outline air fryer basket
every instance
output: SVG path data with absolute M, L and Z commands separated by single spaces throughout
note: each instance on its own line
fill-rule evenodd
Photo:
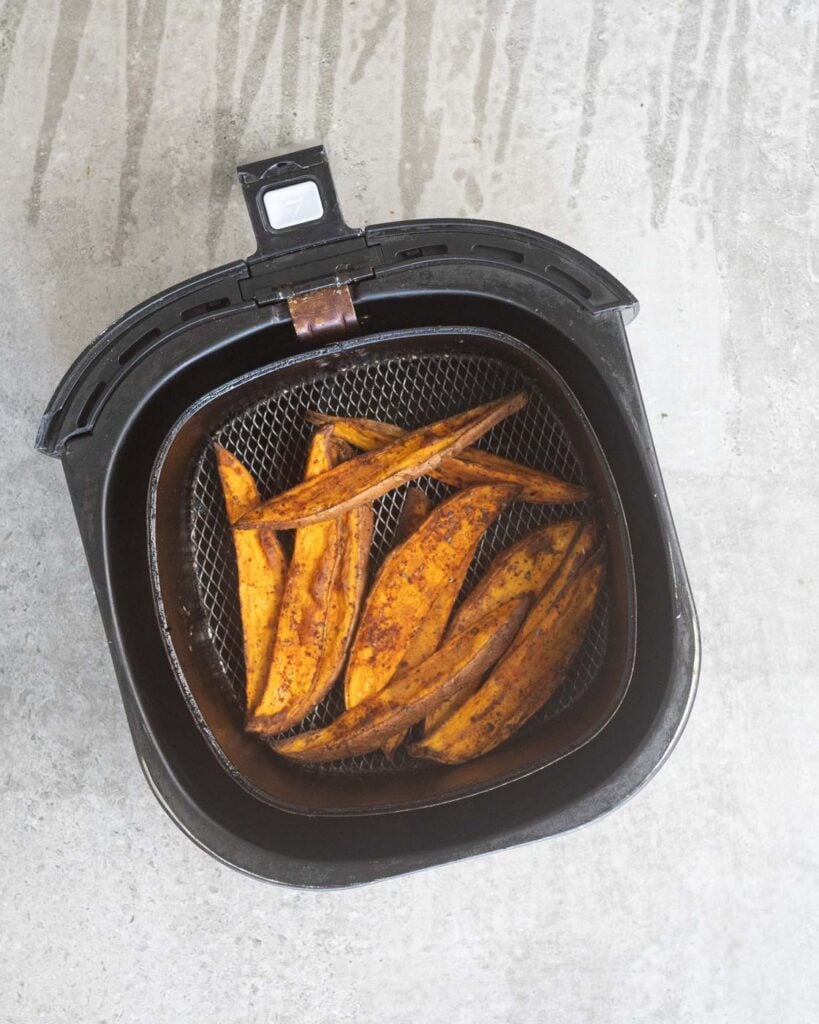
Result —
M 570 753 L 602 728 L 626 692 L 633 656 L 635 627 L 631 557 L 619 498 L 601 449 L 576 401 L 551 367 L 505 335 L 488 331 L 427 329 L 341 344 L 331 353 L 272 366 L 205 399 L 176 426 L 157 460 L 150 512 L 155 595 L 167 645 L 181 686 L 217 755 L 240 782 L 274 803 L 309 813 L 365 813 L 449 800 L 509 781 Z M 521 733 L 476 763 L 455 768 L 430 765 L 404 755 L 392 762 L 379 752 L 326 765 L 295 768 L 242 730 L 243 666 L 234 559 L 211 443 L 217 441 L 236 453 L 254 473 L 265 496 L 300 480 L 310 429 L 303 415 L 310 409 L 345 415 L 361 415 L 413 427 L 524 388 L 531 396 L 524 411 L 498 425 L 480 443 L 501 454 L 590 485 L 597 496 L 593 511 L 606 531 L 609 550 L 609 579 L 585 642 L 563 686 Z M 591 512 L 584 506 L 544 506 L 516 503 L 500 516 L 480 545 L 464 589 L 468 590 L 500 551 L 538 525 Z M 371 569 L 375 569 L 389 549 L 405 489 L 401 487 L 378 500 Z M 341 689 L 338 685 L 295 732 L 328 723 L 343 709 Z M 436 501 L 454 491 L 428 477 L 420 482 Z
M 132 309 L 81 353 L 58 387 L 43 416 L 36 446 L 62 462 L 139 762 L 157 798 L 186 835 L 218 859 L 260 878 L 309 888 L 351 885 L 562 833 L 589 822 L 619 806 L 657 771 L 682 732 L 693 698 L 700 655 L 695 612 L 624 329 L 637 312 L 635 297 L 599 265 L 557 240 L 514 226 L 463 220 L 399 222 L 352 230 L 342 219 L 324 149 L 316 146 L 240 168 L 240 178 L 259 248 L 254 255 L 175 286 Z M 522 376 L 535 402 L 519 420 L 530 432 L 517 435 L 511 421 L 485 442 L 540 465 L 559 469 L 559 451 L 571 456 L 564 471 L 590 480 L 608 537 L 608 590 L 596 630 L 570 684 L 528 729 L 484 759 L 449 770 L 403 764 L 391 772 L 375 758 L 312 773 L 291 767 L 238 729 L 236 632 L 227 540 L 207 453 L 215 436 L 252 462 L 267 489 L 282 486 L 299 473 L 305 437 L 299 410 L 307 405 L 367 412 L 410 424 L 516 387 Z M 314 183 L 324 211 L 319 219 L 276 231 L 265 217 L 267 192 L 307 181 Z M 264 426 L 275 412 L 281 433 L 251 451 L 240 428 Z M 439 391 L 413 403 L 421 387 L 412 373 L 436 375 L 446 369 Z M 382 501 L 379 546 L 388 541 L 396 494 Z M 496 533 L 524 528 L 534 510 L 516 509 Z M 475 567 L 485 563 L 494 542 L 489 535 Z M 360 339 L 336 342 L 357 322 Z M 600 667 L 592 671 L 598 642 L 605 647 Z M 372 393 L 352 395 L 365 378 Z

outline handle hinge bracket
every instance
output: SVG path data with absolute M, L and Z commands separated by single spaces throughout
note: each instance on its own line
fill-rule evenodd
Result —
M 316 339 L 340 339 L 360 334 L 360 327 L 348 284 L 318 289 L 292 297 L 287 300 L 295 331 L 300 340 L 309 341 Z

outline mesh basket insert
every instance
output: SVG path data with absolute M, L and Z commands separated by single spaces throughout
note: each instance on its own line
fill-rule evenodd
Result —
M 497 425 L 477 443 L 480 447 L 578 483 L 588 483 L 588 474 L 565 428 L 549 400 L 519 369 L 499 359 L 480 355 L 445 352 L 395 356 L 336 370 L 275 391 L 222 423 L 209 438 L 234 452 L 254 474 L 264 498 L 296 484 L 301 478 L 312 428 L 304 416 L 311 409 L 335 415 L 370 417 L 412 428 L 523 389 L 531 396 L 525 409 Z M 192 562 L 203 623 L 221 673 L 226 698 L 243 705 L 244 670 L 234 554 L 211 443 L 202 447 L 193 475 L 189 527 Z M 500 516 L 481 541 L 465 583 L 462 599 L 484 573 L 494 556 L 536 527 L 584 513 L 583 505 L 547 506 L 515 503 Z M 608 594 L 602 593 L 587 638 L 563 685 L 525 727 L 530 730 L 565 711 L 589 689 L 603 665 L 609 637 Z M 365 775 L 430 770 L 426 763 L 413 760 L 402 751 L 392 761 L 379 751 L 364 756 L 301 769 L 310 772 Z M 375 503 L 375 524 L 370 566 L 371 577 L 390 548 L 407 484 L 385 495 Z M 344 709 L 341 688 L 338 684 L 293 733 L 326 725 Z M 446 485 L 425 476 L 417 482 L 436 504 L 454 491 Z

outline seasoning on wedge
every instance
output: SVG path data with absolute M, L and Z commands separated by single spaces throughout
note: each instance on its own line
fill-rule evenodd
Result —
M 432 502 L 422 489 L 416 485 L 409 485 L 399 515 L 393 539 L 394 548 L 398 546 L 408 539 L 422 523 L 431 510 Z M 418 635 L 425 631 L 426 624 L 437 619 L 436 610 L 443 599 L 440 594 L 410 645 L 413 654 L 408 653 L 404 658 L 398 670 L 400 672 L 416 664 L 421 658 L 417 655 L 428 648 L 422 646 Z M 388 739 L 384 746 L 385 753 L 392 758 L 403 741 L 405 732 Z M 427 653 L 432 653 L 433 647 Z
M 431 506 L 431 502 L 427 495 L 416 485 L 410 485 L 407 490 L 394 535 L 394 545 L 397 546 L 405 541 L 420 525 L 429 513 Z M 391 759 L 403 741 L 406 733 L 402 733 L 390 738 L 384 745 L 384 751 Z M 416 658 L 410 661 L 406 655 L 399 669 L 413 665 L 420 659 Z M 429 615 L 435 617 L 435 608 L 441 599 L 440 595 Z M 413 642 L 410 647 L 415 647 Z M 419 632 L 424 628 L 420 627 Z
M 267 679 L 286 579 L 287 563 L 284 552 L 274 531 L 267 527 L 257 532 L 232 530 L 238 575 L 238 591 L 243 637 L 247 707 L 252 707 L 259 698 Z M 246 513 L 262 502 L 252 475 L 238 458 L 219 444 L 214 448 L 229 524 L 233 524 Z
M 295 528 L 333 518 L 359 505 L 369 502 L 407 481 L 430 472 L 446 457 L 466 447 L 503 419 L 523 408 L 528 398 L 524 391 L 476 408 L 411 432 L 377 450 L 359 455 L 275 497 L 244 516 L 237 525 L 241 529 L 250 529 L 266 523 L 278 529 Z
M 351 650 L 345 677 L 345 698 L 347 706 L 351 707 L 385 686 L 396 672 L 416 631 L 429 612 L 440 591 L 460 569 L 462 563 L 488 527 L 516 494 L 516 489 L 505 485 L 491 485 L 472 488 L 458 493 L 436 507 L 413 534 L 385 559 L 369 593 Z
M 372 505 L 368 503 L 354 508 L 338 520 L 340 535 L 340 551 L 339 566 L 330 596 L 325 634 L 325 643 L 316 683 L 315 701 L 322 699 L 340 676 L 348 650 L 354 634 L 365 592 L 374 522 Z M 342 457 L 348 457 L 348 451 L 342 450 Z M 345 450 L 347 445 L 341 442 Z
M 442 460 L 438 466 L 427 470 L 427 474 L 458 488 L 484 483 L 501 482 L 512 483 L 520 487 L 520 500 L 535 503 L 560 504 L 584 501 L 590 496 L 585 487 L 562 480 L 556 476 L 475 448 L 465 448 L 456 455 L 451 455 Z M 373 451 L 404 437 L 408 433 L 398 426 L 368 419 L 338 417 L 310 411 L 306 417 L 312 424 L 333 426 L 334 434 L 363 451 Z
M 345 712 L 327 727 L 276 742 L 273 747 L 281 754 L 302 762 L 320 762 L 358 755 L 377 749 L 388 737 L 418 721 L 441 701 L 465 686 L 471 686 L 485 674 L 503 653 L 518 629 L 530 602 L 527 597 L 517 597 L 494 609 L 468 629 L 455 636 L 430 657 L 406 672 L 396 676 L 386 687 Z
M 434 653 L 439 646 L 445 632 L 456 600 L 460 592 L 480 538 L 476 538 L 458 567 L 445 582 L 439 590 L 427 614 L 418 626 L 397 669 L 397 676 L 413 668 Z M 405 731 L 390 738 L 384 746 L 384 751 L 389 757 L 393 757 L 405 738 Z M 458 694 L 451 700 L 457 700 L 462 691 L 459 687 Z
M 539 596 L 570 553 L 579 564 L 590 555 L 594 544 L 594 529 L 589 525 L 575 519 L 537 528 L 513 545 L 499 553 L 492 562 L 481 580 L 469 594 L 454 616 L 448 631 L 450 635 L 470 625 L 489 610 L 511 597 L 526 593 Z
M 481 687 L 443 723 L 410 748 L 410 754 L 444 763 L 462 763 L 487 753 L 508 738 L 544 704 L 559 686 L 578 651 L 589 627 L 604 575 L 604 563 L 592 558 L 577 577 L 570 582 L 556 601 L 547 593 L 532 609 L 520 634 Z
M 539 528 L 527 535 L 495 558 L 481 581 L 469 595 L 454 616 L 447 632 L 448 637 L 470 626 L 491 609 L 515 596 L 526 595 L 543 600 L 549 592 L 554 600 L 589 556 L 594 546 L 595 532 L 592 525 L 573 520 Z M 445 702 L 425 720 L 425 732 L 430 733 L 470 697 L 470 692 L 462 689 L 456 696 Z
M 299 723 L 323 695 L 321 689 L 330 670 L 321 673 L 342 551 L 342 518 L 306 526 L 295 533 L 293 554 L 287 576 L 276 638 L 266 684 L 260 698 L 249 711 L 246 723 L 247 730 L 274 735 Z M 310 478 L 325 472 L 333 466 L 338 456 L 338 448 L 328 429 L 321 429 L 315 434 L 311 442 L 305 476 Z
M 398 519 L 393 538 L 393 546 L 396 547 L 407 539 L 420 525 L 429 513 L 432 506 L 431 501 L 422 489 L 416 485 L 410 485 L 407 489 L 402 507 Z

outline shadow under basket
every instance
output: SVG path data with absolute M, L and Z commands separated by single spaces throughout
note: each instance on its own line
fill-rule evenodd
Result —
M 610 811 L 646 782 L 666 757 L 683 728 L 694 692 L 699 652 L 694 609 L 623 328 L 638 308 L 632 295 L 593 261 L 551 238 L 509 226 L 462 220 L 396 223 L 357 232 L 343 223 L 324 151 L 315 147 L 239 169 L 259 248 L 255 255 L 182 284 L 130 311 L 82 354 L 56 391 L 42 422 L 37 447 L 62 459 L 140 763 L 158 799 L 187 835 L 220 860 L 253 875 L 286 884 L 325 888 L 355 884 L 564 832 Z M 478 446 L 587 486 L 593 497 L 582 506 L 512 504 L 482 539 L 463 590 L 466 594 L 496 554 L 538 525 L 593 514 L 606 535 L 606 579 L 588 635 L 561 688 L 515 736 L 483 758 L 456 767 L 375 753 L 309 768 L 293 765 L 242 729 L 244 674 L 234 555 L 213 454 L 216 441 L 245 461 L 267 498 L 301 479 L 310 432 L 306 411 L 370 417 L 412 428 L 524 388 L 530 396 L 525 409 L 494 427 Z M 285 192 L 273 208 L 264 196 L 306 182 L 314 185 L 322 215 L 306 223 L 272 228 L 266 210 L 293 210 Z M 390 549 L 405 486 L 377 500 L 370 576 Z M 294 732 L 327 724 L 343 707 L 337 687 Z M 453 491 L 426 476 L 418 482 L 436 503 Z

